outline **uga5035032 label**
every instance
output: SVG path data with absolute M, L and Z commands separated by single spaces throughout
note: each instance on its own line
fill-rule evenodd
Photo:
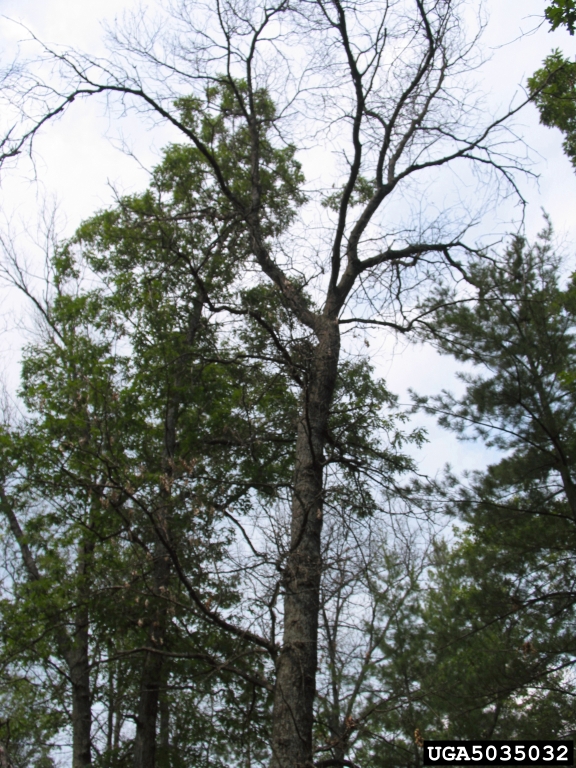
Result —
M 512 765 L 525 766 L 574 766 L 574 748 L 573 741 L 537 740 L 527 741 L 423 741 L 423 766 L 444 765 L 508 766 Z

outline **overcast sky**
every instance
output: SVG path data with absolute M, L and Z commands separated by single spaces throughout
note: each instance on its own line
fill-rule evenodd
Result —
M 57 199 L 61 213 L 65 217 L 64 232 L 69 235 L 78 223 L 111 200 L 111 185 L 125 191 L 137 191 L 147 183 L 146 171 L 118 148 L 120 132 L 117 125 L 108 123 L 103 104 L 94 101 L 75 106 L 64 118 L 46 129 L 36 146 L 37 181 L 30 182 L 29 168 L 14 169 L 0 179 L 0 203 L 4 216 L 33 227 L 42 197 Z M 559 47 L 572 57 L 576 52 L 576 40 L 563 31 L 551 33 L 542 21 L 545 0 L 488 0 L 486 6 L 490 21 L 482 43 L 491 60 L 482 68 L 479 79 L 495 111 L 508 105 L 552 48 Z M 576 176 L 561 149 L 561 133 L 539 126 L 535 108 L 529 107 L 519 121 L 521 131 L 534 152 L 539 182 L 524 183 L 523 192 L 528 202 L 527 232 L 532 236 L 541 228 L 541 208 L 550 213 L 559 237 L 564 239 L 569 252 L 576 241 Z M 114 17 L 137 4 L 129 0 L 0 0 L 0 13 L 27 26 L 42 40 L 71 46 L 96 53 L 103 53 L 101 21 L 113 23 Z M 403 393 L 408 384 L 428 393 L 449 385 L 455 367 L 445 360 L 439 361 L 430 350 L 409 350 L 400 355 L 399 345 L 393 358 L 389 344 L 382 349 L 378 367 L 389 377 L 392 388 Z M 153 165 L 163 144 L 171 137 L 168 131 L 147 132 L 134 117 L 122 124 L 123 136 L 146 168 Z M 460 465 L 482 463 L 482 453 L 469 447 L 455 455 L 453 441 L 434 432 L 434 446 L 425 457 L 427 470 L 440 454 Z M 0 22 L 0 48 L 5 64 L 14 53 L 18 42 L 27 36 L 23 29 L 3 18 Z M 20 337 L 6 332 L 0 339 L 0 358 L 9 370 L 8 380 L 14 381 L 15 359 Z M 10 326 L 14 307 L 4 292 L 4 317 Z

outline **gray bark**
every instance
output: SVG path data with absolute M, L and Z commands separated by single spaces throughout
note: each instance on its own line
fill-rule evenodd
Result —
M 324 449 L 331 403 L 336 382 L 340 340 L 337 324 L 326 322 L 319 334 L 310 365 L 309 379 L 303 395 L 303 403 L 297 435 L 291 526 L 291 546 L 284 573 L 284 625 L 283 644 L 277 660 L 273 716 L 272 768 L 310 768 L 312 761 L 313 708 L 314 704 L 321 572 L 321 535 L 323 519 L 323 471 Z
M 165 694 L 166 680 L 163 680 L 164 696 L 160 691 L 159 712 L 160 722 L 158 760 L 158 765 L 162 767 L 169 765 L 170 733 L 170 713 L 167 699 Z
M 73 768 L 83 768 L 91 764 L 91 728 L 92 720 L 88 646 L 88 621 L 77 623 L 74 640 L 74 644 L 67 656 L 67 662 L 69 667 L 72 690 Z
M 92 720 L 90 678 L 89 655 L 89 623 L 88 604 L 89 596 L 86 592 L 85 578 L 88 572 L 94 548 L 93 543 L 86 543 L 79 546 L 77 573 L 79 579 L 78 584 L 78 608 L 75 618 L 74 634 L 72 646 L 67 653 L 66 660 L 69 668 L 72 687 L 73 762 L 73 768 L 82 768 L 91 764 L 91 730 Z
M 12 768 L 12 764 L 5 748 L 0 744 L 0 768 Z

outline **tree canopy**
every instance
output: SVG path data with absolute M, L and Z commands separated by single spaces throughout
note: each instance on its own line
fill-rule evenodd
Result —
M 36 314 L 35 334 L 21 358 L 20 415 L 5 414 L 1 436 L 0 495 L 5 553 L 0 662 L 10 693 L 2 700 L 10 760 L 50 767 L 65 744 L 73 767 L 133 768 L 420 766 L 420 736 L 557 736 L 570 722 L 571 541 L 576 501 L 573 490 L 572 293 L 562 289 L 549 231 L 532 247 L 517 235 L 503 254 L 479 246 L 472 234 L 489 201 L 519 194 L 518 175 L 525 171 L 508 123 L 523 105 L 489 116 L 467 80 L 475 66 L 476 37 L 468 34 L 464 4 L 454 0 L 262 2 L 205 4 L 182 0 L 165 9 L 162 23 L 142 15 L 111 33 L 107 58 L 42 45 L 42 62 L 21 63 L 5 74 L 2 95 L 16 116 L 0 143 L 0 163 L 5 171 L 59 115 L 94 97 L 170 125 L 176 133 L 142 192 L 121 196 L 48 248 L 42 292 L 24 267 L 16 246 L 3 239 L 3 276 L 26 297 Z M 465 379 L 466 395 L 417 402 L 461 434 L 471 431 L 506 455 L 467 482 L 418 480 L 413 452 L 426 438 L 377 373 L 366 330 L 417 338 L 485 372 Z M 569 69 L 559 60 L 523 104 L 565 92 Z M 463 531 L 443 540 L 434 527 L 438 516 L 460 516 Z M 306 157 L 332 149 L 320 182 Z

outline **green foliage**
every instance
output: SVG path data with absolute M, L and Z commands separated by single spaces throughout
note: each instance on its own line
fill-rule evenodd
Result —
M 369 181 L 362 176 L 358 174 L 354 187 L 350 203 L 352 206 L 365 204 L 371 199 L 374 194 L 375 188 L 374 182 Z M 323 206 L 334 211 L 338 211 L 340 207 L 343 196 L 343 190 L 339 190 L 324 197 L 322 201 Z
M 242 364 L 247 355 L 236 333 L 224 333 L 208 309 L 211 299 L 226 302 L 249 254 L 236 212 L 226 208 L 206 174 L 206 158 L 194 148 L 170 146 L 146 193 L 121 199 L 115 207 L 87 221 L 51 261 L 53 295 L 46 307 L 47 331 L 24 351 L 21 394 L 29 415 L 16 429 L 2 431 L 2 483 L 41 576 L 33 581 L 22 566 L 13 571 L 1 612 L 6 631 L 0 652 L 15 676 L 30 670 L 46 683 L 47 701 L 64 712 L 72 711 L 62 636 L 75 637 L 79 613 L 90 628 L 88 652 L 94 715 L 100 719 L 97 732 L 109 734 L 100 746 L 99 764 L 121 766 L 131 757 L 124 727 L 137 710 L 145 647 L 156 642 L 169 656 L 163 666 L 171 747 L 158 757 L 171 765 L 223 765 L 265 754 L 266 691 L 244 682 L 241 674 L 266 674 L 261 659 L 240 640 L 201 620 L 188 588 L 231 620 L 244 621 L 238 607 L 241 583 L 223 575 L 220 563 L 234 535 L 223 514 L 231 503 L 243 507 L 251 490 L 268 498 L 289 481 L 292 447 L 287 424 L 293 424 L 295 400 L 286 389 L 283 376 L 258 359 L 257 344 L 253 366 Z M 301 180 L 290 149 L 277 152 L 264 142 L 267 161 L 281 165 L 279 197 L 270 195 L 270 233 L 290 220 L 288 197 Z M 223 164 L 228 151 L 231 175 L 238 164 L 236 194 L 242 194 L 243 137 L 229 127 L 225 99 L 216 107 L 224 117 L 213 129 L 214 148 Z M 168 535 L 184 581 L 170 573 L 158 587 L 159 569 L 166 556 L 158 537 L 159 525 Z M 81 279 L 87 269 L 92 273 L 88 289 Z M 14 729 L 25 728 L 25 721 L 12 717 Z M 228 671 L 228 658 L 236 658 L 234 675 Z M 55 728 L 71 727 L 62 715 Z M 271 107 L 262 94 L 262 109 Z
M 529 91 L 539 111 L 541 123 L 547 126 L 559 128 L 565 136 L 562 148 L 576 168 L 576 62 L 570 61 L 557 48 L 545 60 L 542 67 L 528 80 Z M 552 0 L 551 4 L 545 8 L 545 15 L 554 30 L 561 26 L 566 27 L 573 36 L 576 23 L 576 5 L 574 0 Z
M 205 149 L 204 153 L 196 148 L 169 148 L 166 154 L 167 166 L 173 169 L 182 162 L 192 168 L 197 164 L 208 170 L 211 158 L 217 164 L 223 180 L 236 199 L 247 209 L 258 210 L 265 225 L 264 236 L 276 235 L 287 227 L 294 217 L 295 208 L 306 200 L 301 188 L 304 180 L 300 164 L 295 158 L 296 149 L 292 144 L 281 148 L 274 146 L 270 138 L 276 117 L 275 105 L 264 88 L 256 89 L 252 95 L 255 118 L 246 121 L 248 90 L 246 82 L 223 78 L 220 83 L 207 89 L 204 101 L 197 98 L 180 98 L 176 103 L 184 125 L 197 131 Z M 213 184 L 213 207 L 218 213 L 234 217 L 236 213 L 217 186 Z M 251 144 L 251 134 L 257 134 L 258 157 L 256 166 Z M 251 189 L 257 172 L 258 200 L 253 199 Z M 206 182 L 210 176 L 205 172 Z M 183 178 L 190 172 L 186 169 Z
M 365 580 L 372 607 L 357 646 L 348 640 L 332 683 L 337 695 L 323 699 L 320 720 L 325 748 L 350 756 L 351 762 L 372 768 L 421 765 L 418 739 L 516 739 L 565 738 L 573 729 L 574 590 L 575 502 L 573 491 L 576 448 L 574 378 L 576 349 L 573 283 L 562 289 L 563 264 L 553 251 L 551 228 L 547 227 L 533 246 L 516 237 L 502 256 L 486 255 L 470 264 L 468 276 L 473 291 L 468 301 L 444 285 L 429 299 L 430 307 L 437 307 L 427 332 L 440 351 L 466 364 L 461 397 L 445 392 L 434 398 L 417 398 L 417 402 L 462 439 L 478 439 L 501 454 L 485 471 L 472 473 L 460 480 L 448 473 L 444 481 L 415 483 L 405 497 L 422 512 L 435 516 L 440 511 L 461 521 L 446 538 L 417 543 L 406 531 L 406 548 L 394 551 L 382 544 L 356 579 Z M 339 585 L 350 584 L 355 576 L 341 566 Z M 344 586 L 339 586 L 338 610 L 342 611 Z M 362 680 L 361 697 L 352 683 Z
M 561 26 L 566 26 L 570 34 L 573 36 L 576 24 L 576 3 L 572 0 L 552 0 L 552 2 L 545 10 L 545 16 L 549 21 L 553 30 Z
M 429 649 L 433 662 L 422 686 L 431 710 L 441 716 L 420 727 L 423 733 L 461 738 L 557 738 L 572 728 L 571 711 L 572 682 L 567 668 L 573 656 L 574 588 L 573 550 L 576 545 L 574 479 L 576 398 L 569 380 L 576 363 L 575 322 L 571 292 L 561 289 L 562 262 L 553 252 L 551 228 L 547 227 L 533 246 L 516 237 L 500 259 L 479 259 L 471 268 L 470 279 L 476 289 L 473 302 L 451 302 L 449 292 L 441 292 L 434 298 L 445 302 L 430 330 L 440 351 L 468 364 L 468 371 L 461 375 L 466 391 L 458 398 L 446 392 L 433 399 L 420 398 L 418 402 L 463 439 L 477 439 L 504 454 L 485 471 L 472 473 L 464 483 L 448 476 L 445 486 L 429 489 L 430 505 L 444 503 L 447 512 L 464 520 L 466 528 L 454 531 L 454 544 L 437 550 L 433 584 L 422 616 L 429 630 Z
M 58 703 L 54 700 L 50 687 L 43 684 L 41 680 L 34 675 L 34 669 L 29 669 L 29 676 L 14 676 L 4 672 L 0 680 L 2 693 L 0 695 L 0 744 L 5 748 L 13 768 L 53 768 L 56 764 L 51 755 L 52 749 L 65 718 L 58 709 Z
M 559 128 L 565 136 L 563 147 L 564 151 L 576 167 L 576 63 L 565 58 L 560 51 L 556 50 L 545 59 L 543 67 L 535 72 L 528 82 L 529 90 L 540 113 L 540 122 L 546 126 Z
M 84 649 L 92 705 L 96 768 L 120 768 L 131 764 L 134 741 L 129 728 L 138 711 L 148 660 L 160 656 L 158 768 L 253 766 L 268 762 L 273 656 L 222 627 L 222 621 L 257 629 L 271 623 L 286 545 L 275 518 L 289 502 L 294 472 L 296 424 L 310 383 L 315 337 L 296 321 L 285 296 L 273 284 L 250 271 L 254 254 L 239 207 L 260 211 L 264 238 L 272 238 L 291 224 L 296 208 L 304 202 L 301 171 L 292 146 L 277 148 L 270 137 L 275 108 L 265 90 L 254 94 L 257 118 L 252 125 L 238 118 L 247 85 L 240 82 L 215 85 L 200 99 L 181 99 L 177 104 L 183 124 L 197 128 L 203 144 L 168 146 L 145 192 L 119 198 L 114 206 L 85 221 L 71 240 L 60 245 L 49 265 L 51 294 L 44 306 L 45 323 L 23 353 L 20 394 L 27 412 L 20 422 L 0 431 L 0 477 L 9 509 L 21 524 L 22 536 L 16 538 L 7 513 L 2 528 L 12 563 L 0 612 L 4 633 L 0 646 L 0 660 L 14 681 L 33 675 L 41 682 L 33 740 L 42 756 L 49 754 L 49 738 L 70 739 L 72 703 L 70 648 Z M 326 437 L 324 502 L 333 535 L 341 526 L 348 550 L 358 550 L 355 533 L 383 509 L 398 476 L 414 467 L 404 447 L 424 441 L 422 430 L 409 430 L 394 398 L 366 360 L 341 364 Z M 402 582 L 389 599 L 394 612 L 405 598 L 401 559 L 385 556 L 388 578 Z M 227 186 L 243 206 L 235 206 L 214 180 L 210 159 L 216 159 Z M 258 196 L 251 197 L 255 172 L 250 140 L 255 130 L 259 138 Z M 27 726 L 23 708 L 13 707 L 12 721 L 20 734 Z M 372 194 L 370 184 L 359 178 L 355 194 L 360 202 Z M 314 306 L 304 281 L 293 280 L 303 303 Z M 327 555 L 339 569 L 338 541 L 330 540 Z M 31 576 L 22 559 L 27 547 L 39 574 Z M 343 686 L 355 685 L 351 669 L 340 675 Z M 369 661 L 358 667 L 367 678 L 374 671 Z
M 328 470 L 336 469 L 328 485 L 327 502 L 347 509 L 347 513 L 363 517 L 374 514 L 400 475 L 414 469 L 413 459 L 402 451 L 409 445 L 421 445 L 425 439 L 424 432 L 418 428 L 408 431 L 404 427 L 408 417 L 397 406 L 397 398 L 389 392 L 384 381 L 375 379 L 372 366 L 365 360 L 343 362 L 340 369 L 329 426 L 329 436 L 326 459 Z

